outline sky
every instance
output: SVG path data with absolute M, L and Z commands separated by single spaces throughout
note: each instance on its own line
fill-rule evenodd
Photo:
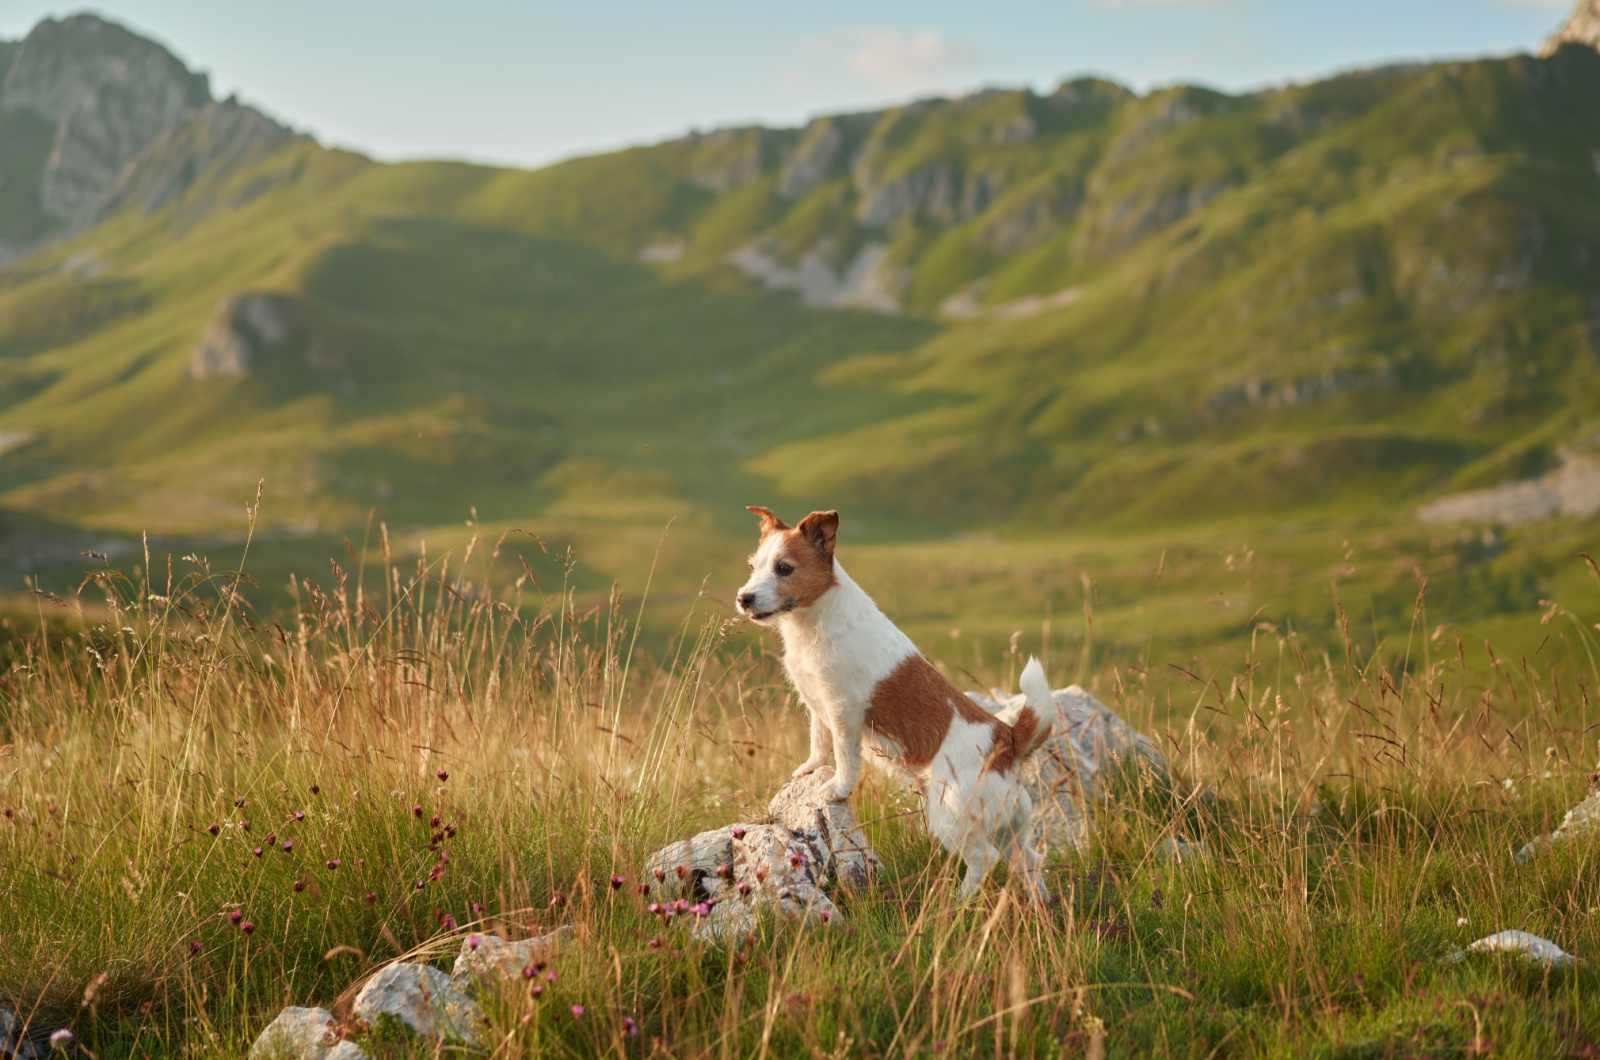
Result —
M 1314 79 L 1338 71 L 1398 61 L 1531 51 L 1566 16 L 1571 0 L 861 0 L 771 4 L 714 0 L 566 0 L 106 0 L 94 7 L 0 0 L 0 39 L 19 39 L 40 19 L 92 9 L 166 45 L 193 68 L 208 71 L 216 96 L 237 96 L 331 145 L 357 149 L 383 160 L 445 157 L 526 167 L 732 124 L 796 125 L 813 116 L 995 85 L 1049 88 L 1067 77 L 1103 75 L 1140 90 L 1186 81 L 1231 91 Z

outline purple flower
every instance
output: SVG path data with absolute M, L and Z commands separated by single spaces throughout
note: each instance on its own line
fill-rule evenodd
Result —
M 716 871 L 717 876 L 724 879 L 731 879 L 733 872 L 732 866 L 727 863 L 722 863 L 717 866 Z
M 558 979 L 557 972 L 553 969 L 549 969 L 545 974 L 544 978 L 550 982 L 554 982 Z
M 741 826 L 734 826 L 731 830 L 731 835 L 733 839 L 738 840 L 743 838 L 747 834 L 746 829 Z
M 542 985 L 536 983 L 530 987 L 530 997 L 537 999 L 543 994 L 544 989 Z
M 751 888 L 748 881 L 741 880 L 734 886 L 742 898 L 749 895 Z
M 663 869 L 659 868 L 655 868 L 653 871 L 653 875 L 658 882 L 664 881 L 665 877 L 665 873 Z
M 237 926 L 243 918 L 242 910 L 233 910 L 228 914 L 230 921 Z
M 424 813 L 423 807 L 420 805 L 414 805 L 412 809 L 414 817 L 419 819 L 423 817 Z
M 336 870 L 342 863 L 340 859 L 330 859 L 325 863 L 327 868 L 330 870 Z
M 253 855 L 258 858 L 262 857 L 263 847 L 258 846 L 253 849 Z
M 203 949 L 202 943 L 197 940 L 193 940 L 189 942 L 189 948 L 191 955 L 198 955 Z
M 613 874 L 610 878 L 610 883 L 613 890 L 618 890 L 627 882 L 625 876 L 618 874 Z
M 250 920 L 245 920 L 238 924 L 240 930 L 246 935 L 252 934 L 255 929 L 255 925 Z
M 304 811 L 294 811 L 293 816 L 294 820 L 298 821 L 302 821 L 305 817 Z
M 448 779 L 448 772 L 440 768 L 435 774 L 439 781 L 443 782 Z
M 216 822 L 207 827 L 206 831 L 213 836 L 217 836 L 220 831 L 220 826 Z
M 73 1032 L 65 1028 L 60 1028 L 51 1033 L 49 1037 L 49 1042 L 52 1048 L 65 1050 L 74 1040 Z
M 532 980 L 537 973 L 535 968 L 530 965 L 522 967 L 522 975 L 525 980 Z
M 631 1016 L 625 1016 L 623 1020 L 623 1026 L 626 1033 L 631 1036 L 637 1036 L 639 1032 L 637 1024 Z
M 471 911 L 475 914 L 481 914 L 483 910 L 482 904 L 474 901 L 471 905 Z
M 575 1019 L 583 1016 L 585 1012 L 584 1006 L 580 1004 L 573 1004 L 570 1008 L 571 1014 Z
M 286 854 L 292 852 L 294 845 L 292 840 L 285 840 L 282 845 L 282 849 Z
M 375 892 L 368 891 L 364 896 L 364 900 L 368 905 L 375 903 L 376 897 Z
M 476 934 L 468 936 L 467 943 L 470 949 L 475 951 L 482 943 L 482 938 Z
M 298 893 L 303 892 L 305 888 L 305 884 L 303 880 L 296 880 L 293 884 L 293 892 Z
M 561 891 L 556 891 L 548 903 L 551 908 L 559 908 L 565 905 L 566 899 L 565 895 Z
M 314 783 L 309 786 L 310 793 L 314 795 L 319 794 L 320 788 L 318 784 Z
M 663 944 L 661 937 L 652 937 L 648 943 L 649 949 L 660 949 Z

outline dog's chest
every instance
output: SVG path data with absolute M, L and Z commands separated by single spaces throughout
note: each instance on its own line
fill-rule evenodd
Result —
M 915 650 L 908 638 L 885 619 L 878 623 L 857 623 L 845 630 L 832 631 L 827 629 L 797 630 L 785 638 L 784 666 L 792 683 L 810 707 L 864 710 L 878 684 Z

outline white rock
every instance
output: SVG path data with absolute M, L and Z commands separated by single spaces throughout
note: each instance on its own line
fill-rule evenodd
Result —
M 1505 930 L 1478 940 L 1470 944 L 1465 951 L 1458 951 L 1444 958 L 1443 963 L 1459 963 L 1471 952 L 1501 953 L 1522 956 L 1551 968 L 1570 967 L 1579 963 L 1579 958 L 1567 953 L 1551 941 L 1524 931 L 1516 930 Z
M 1145 769 L 1165 780 L 1169 768 L 1155 743 L 1077 685 L 1054 691 L 1055 712 L 1050 739 L 1022 766 L 1021 777 L 1034 802 L 1037 834 L 1050 846 L 1082 848 L 1088 841 L 1085 803 L 1105 796 L 1112 775 L 1122 768 Z M 1024 705 L 1022 695 L 1008 696 L 996 690 L 993 696 L 969 692 L 968 697 L 989 712 L 997 714 Z
M 452 968 L 452 977 L 459 985 L 470 986 L 474 980 L 489 978 L 521 979 L 522 968 L 548 961 L 572 941 L 576 933 L 572 925 L 565 925 L 543 936 L 510 942 L 493 935 L 470 935 L 463 941 L 460 952 Z
M 353 1004 L 354 1014 L 374 1024 L 387 1015 L 423 1038 L 441 1038 L 476 1046 L 480 1044 L 478 1028 L 482 1016 L 479 1007 L 450 976 L 432 966 L 410 963 L 393 963 L 381 969 L 363 985 Z
M 357 1060 L 367 1055 L 356 1043 L 336 1039 L 332 1032 L 337 1023 L 331 1013 L 321 1008 L 287 1007 L 264 1029 L 248 1052 L 249 1060 Z
M 651 887 L 652 895 L 661 898 L 695 897 L 717 893 L 725 883 L 718 873 L 719 867 L 733 863 L 732 826 L 702 832 L 689 839 L 668 845 L 650 856 L 643 866 L 643 878 Z M 664 877 L 658 881 L 655 874 L 659 870 Z
M 825 768 L 785 785 L 771 800 L 769 811 L 776 822 L 808 845 L 815 856 L 822 859 L 824 869 L 832 878 L 857 887 L 868 886 L 881 874 L 882 865 L 846 802 L 829 801 L 823 790 L 834 774 L 832 767 Z
M 1537 838 L 1525 845 L 1514 857 L 1517 864 L 1526 864 L 1540 852 L 1559 842 L 1571 839 L 1583 839 L 1600 837 L 1600 791 L 1596 791 L 1569 810 L 1558 827 L 1552 833 Z
M 1187 862 L 1209 860 L 1210 852 L 1208 845 L 1203 841 L 1188 841 L 1169 836 L 1152 849 L 1152 854 L 1157 860 Z

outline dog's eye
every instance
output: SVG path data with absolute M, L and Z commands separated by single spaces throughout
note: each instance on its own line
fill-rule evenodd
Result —
M 790 564 L 786 562 L 780 562 L 774 565 L 774 570 L 780 577 L 786 577 L 792 574 L 795 568 Z

